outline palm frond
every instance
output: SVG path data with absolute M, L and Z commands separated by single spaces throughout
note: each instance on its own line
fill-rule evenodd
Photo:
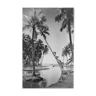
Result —
M 30 17 L 26 16 L 28 15 L 23 15 L 23 22 L 27 22 L 30 21 Z
M 74 30 L 72 30 L 71 33 L 74 33 Z
M 56 52 L 53 52 L 54 55 L 56 55 Z
M 43 38 L 46 39 L 46 35 L 42 33 Z
M 44 16 L 42 16 L 41 19 L 44 23 L 45 22 L 47 21 L 47 18 Z
M 63 56 L 66 55 L 64 56 L 70 55 L 70 50 L 69 45 L 67 45 L 63 48 L 62 52 L 62 56 Z
M 47 54 L 49 50 L 48 46 L 46 44 L 44 48 L 43 54 Z
M 50 35 L 50 33 L 46 31 L 42 32 L 48 35 Z
M 48 26 L 44 25 L 38 25 L 38 27 L 42 32 L 46 31 L 50 31 L 49 30 Z
M 62 20 L 63 18 L 62 19 L 63 15 L 64 14 L 60 14 L 55 17 L 55 22 L 58 21 L 58 22 Z
M 64 19 L 63 23 L 62 21 L 62 25 L 60 31 L 61 31 L 66 28 L 67 23 L 67 19 Z
M 23 30 L 31 28 L 31 26 L 29 25 L 24 25 L 23 28 Z
M 62 50 L 62 56 L 64 56 L 64 47 Z

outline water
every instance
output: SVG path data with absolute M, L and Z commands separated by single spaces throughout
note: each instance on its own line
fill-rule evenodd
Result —
M 61 71 L 59 67 L 60 66 L 54 66 L 56 67 L 50 66 L 47 67 L 51 69 L 46 70 L 42 70 L 40 71 L 41 77 L 43 77 L 46 81 L 46 87 L 51 86 L 49 85 L 53 84 L 57 83 L 61 75 Z
M 45 88 L 51 85 L 52 84 L 53 84 L 57 83 L 61 75 L 61 71 L 59 67 L 60 66 L 54 66 L 54 67 L 51 65 L 47 66 L 49 69 L 44 70 L 40 70 L 39 72 L 41 77 L 45 78 L 44 79 L 43 81 L 37 82 L 30 82 L 32 81 L 28 82 L 23 82 L 24 84 L 23 83 L 23 88 Z

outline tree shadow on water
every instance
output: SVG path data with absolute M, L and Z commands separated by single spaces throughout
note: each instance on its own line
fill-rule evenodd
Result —
M 38 81 L 34 81 L 30 80 L 26 81 L 23 81 L 23 88 L 46 88 L 47 86 L 47 82 L 44 78 L 44 80 Z

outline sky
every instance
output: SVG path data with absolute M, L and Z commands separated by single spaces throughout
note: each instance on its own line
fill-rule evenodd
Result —
M 48 36 L 47 35 L 47 40 L 50 46 L 55 53 L 56 51 L 56 55 L 60 57 L 59 58 L 62 62 L 63 60 L 63 58 L 61 54 L 62 54 L 62 47 L 63 49 L 65 45 L 66 46 L 69 42 L 69 36 L 67 32 L 66 33 L 66 29 L 64 29 L 61 33 L 60 30 L 62 22 L 62 21 L 58 23 L 59 22 L 55 22 L 55 17 L 59 14 L 59 10 L 58 12 L 57 8 L 38 8 L 38 10 L 42 10 L 42 13 L 46 16 L 47 20 L 47 21 L 46 23 L 49 28 L 49 31 L 47 31 L 51 34 Z M 57 62 L 50 50 L 49 49 L 48 55 L 47 53 L 44 57 L 43 64 L 57 64 Z M 29 11 L 33 8 L 23 8 L 23 15 L 29 16 L 30 12 Z M 30 35 L 32 34 L 29 30 L 25 30 L 24 33 L 26 33 Z M 44 43 L 45 44 L 46 44 L 42 36 L 39 35 L 38 38 L 40 38 Z M 74 37 L 74 33 L 72 36 L 72 40 L 74 43 L 73 39 Z M 66 61 L 66 57 L 64 60 Z

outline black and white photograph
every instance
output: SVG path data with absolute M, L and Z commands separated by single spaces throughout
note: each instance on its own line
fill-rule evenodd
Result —
M 22 78 L 23 82 L 23 88 L 74 88 L 73 79 L 74 81 L 74 8 L 24 8 L 22 9 L 23 17 L 23 30 L 22 28 L 23 34 L 22 32 L 23 54 L 23 69 L 23 74 Z

